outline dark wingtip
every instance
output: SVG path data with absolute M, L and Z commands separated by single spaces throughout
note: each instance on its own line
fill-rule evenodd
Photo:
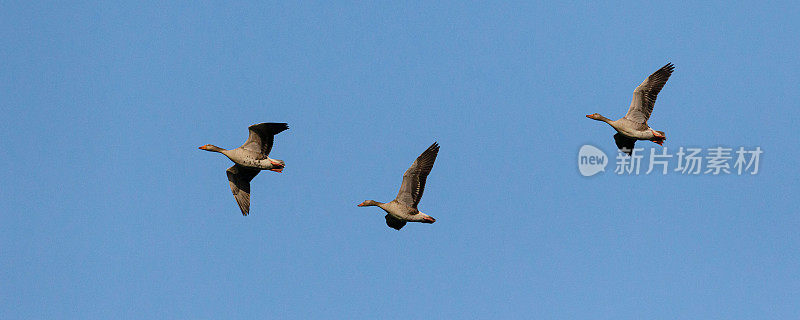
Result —
M 289 129 L 289 127 L 287 123 L 274 123 L 275 126 L 273 131 L 274 133 L 272 134 L 277 134 L 281 132 Z
M 269 122 L 265 123 L 261 123 L 252 125 L 247 128 L 253 130 L 257 130 L 261 132 L 269 133 L 273 135 L 277 134 L 281 132 L 289 129 L 288 123 L 276 123 Z

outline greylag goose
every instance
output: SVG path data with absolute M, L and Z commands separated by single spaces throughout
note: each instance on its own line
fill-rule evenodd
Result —
M 395 199 L 387 203 L 383 203 L 372 200 L 367 200 L 358 205 L 359 207 L 372 206 L 378 206 L 387 213 L 385 219 L 388 226 L 399 231 L 408 222 L 434 223 L 436 220 L 432 217 L 418 210 L 417 206 L 422 196 L 424 190 L 427 177 L 433 166 L 439 150 L 439 144 L 435 142 L 422 153 L 405 172 L 403 178 L 399 192 Z
M 664 131 L 657 131 L 650 128 L 647 122 L 653 110 L 655 101 L 658 94 L 664 86 L 675 68 L 672 63 L 668 63 L 645 79 L 634 91 L 632 101 L 626 115 L 619 120 L 613 121 L 597 113 L 585 116 L 588 118 L 605 122 L 614 128 L 617 132 L 614 136 L 615 143 L 620 150 L 626 154 L 631 155 L 634 145 L 637 140 L 650 140 L 662 146 L 666 138 Z
M 222 153 L 236 164 L 226 170 L 231 190 L 244 217 L 249 214 L 250 200 L 250 181 L 262 170 L 269 170 L 281 173 L 285 165 L 284 161 L 270 158 L 268 156 L 272 148 L 275 135 L 289 128 L 286 123 L 261 123 L 248 127 L 249 136 L 243 145 L 236 149 L 228 150 L 209 144 L 199 147 L 203 150 Z

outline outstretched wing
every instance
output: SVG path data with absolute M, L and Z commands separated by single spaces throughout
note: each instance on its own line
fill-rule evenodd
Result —
M 404 226 L 405 226 L 407 222 L 396 218 L 392 216 L 388 213 L 385 217 L 386 221 L 386 224 L 390 227 L 394 229 L 399 230 Z
M 667 81 L 674 70 L 674 65 L 671 63 L 668 64 L 656 71 L 643 81 L 634 91 L 632 101 L 625 117 L 630 120 L 642 124 L 646 123 L 652 113 L 657 96 Z
M 433 166 L 439 150 L 439 144 L 435 142 L 419 156 L 404 174 L 400 190 L 395 200 L 405 205 L 416 208 L 423 194 L 427 177 Z
M 288 129 L 288 123 L 261 123 L 248 127 L 249 133 L 248 139 L 247 139 L 244 144 L 240 147 L 260 154 L 265 158 L 268 156 L 272 148 L 274 137 L 277 134 Z
M 249 214 L 250 200 L 250 182 L 261 170 L 251 169 L 236 164 L 226 170 L 231 190 L 234 196 L 236 201 L 240 208 L 243 215 L 246 216 Z
M 629 138 L 619 133 L 615 133 L 614 138 L 615 142 L 619 150 L 629 155 L 629 157 L 632 153 L 636 140 L 634 139 Z

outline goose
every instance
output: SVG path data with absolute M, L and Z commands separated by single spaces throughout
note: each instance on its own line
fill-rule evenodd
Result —
M 630 156 L 632 153 L 634 145 L 637 140 L 648 140 L 663 146 L 666 136 L 664 132 L 655 130 L 649 127 L 647 122 L 653 110 L 655 101 L 658 94 L 664 86 L 675 68 L 671 62 L 664 66 L 649 76 L 634 90 L 632 100 L 627 113 L 623 118 L 613 121 L 597 113 L 586 115 L 587 118 L 605 122 L 614 128 L 617 132 L 614 136 L 615 143 L 620 150 Z
M 288 129 L 288 125 L 284 123 L 260 123 L 248 127 L 249 135 L 244 144 L 236 149 L 228 150 L 209 144 L 198 147 L 203 150 L 220 153 L 232 160 L 235 164 L 226 170 L 231 190 L 244 217 L 249 214 L 250 200 L 250 181 L 262 170 L 268 170 L 280 173 L 285 166 L 285 161 L 273 159 L 268 156 L 272 148 L 275 135 Z
M 439 144 L 435 142 L 423 152 L 404 173 L 400 189 L 396 198 L 388 203 L 383 203 L 372 200 L 367 200 L 358 205 L 360 207 L 373 206 L 377 206 L 387 213 L 385 216 L 386 224 L 391 228 L 399 230 L 409 222 L 434 223 L 436 219 L 418 210 L 417 206 L 420 201 L 424 190 L 427 177 L 433 166 L 439 150 Z

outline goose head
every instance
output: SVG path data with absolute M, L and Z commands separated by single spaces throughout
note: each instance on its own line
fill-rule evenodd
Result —
M 372 200 L 366 200 L 356 206 L 358 206 L 359 207 L 372 206 L 376 206 L 380 203 L 379 202 Z
M 435 222 L 436 220 L 436 219 L 424 213 L 421 212 L 417 215 L 421 216 L 418 218 L 420 219 L 419 222 L 431 224 Z
M 225 149 L 223 149 L 218 147 L 210 144 L 206 144 L 208 145 L 205 145 L 198 147 L 199 149 L 214 152 L 219 152 L 223 150 Z
M 592 114 L 586 115 L 586 117 L 594 120 L 606 122 L 610 122 L 611 120 L 603 116 L 598 113 L 596 113 Z
M 592 114 L 586 115 L 586 117 L 592 119 L 597 120 L 601 120 L 599 119 L 604 117 L 598 113 L 594 113 Z

